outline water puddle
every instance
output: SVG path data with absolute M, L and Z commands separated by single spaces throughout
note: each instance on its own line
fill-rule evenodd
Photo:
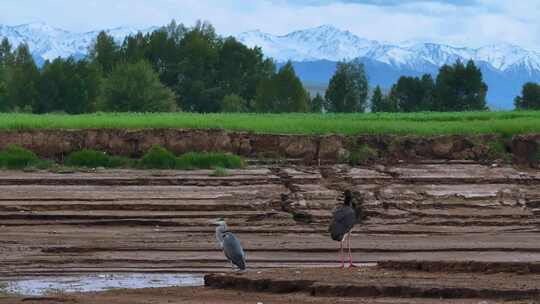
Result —
M 58 277 L 43 277 L 1 282 L 3 293 L 27 296 L 41 296 L 58 293 L 72 293 L 95 292 L 104 291 L 114 289 L 131 289 L 152 288 L 175 287 L 195 287 L 204 285 L 203 275 L 191 274 L 103 274 L 99 275 L 74 276 Z

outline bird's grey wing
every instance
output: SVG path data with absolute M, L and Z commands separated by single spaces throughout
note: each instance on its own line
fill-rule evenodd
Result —
M 217 226 L 216 229 L 215 233 L 216 239 L 220 247 L 223 248 L 223 230 L 221 226 Z
M 246 268 L 245 263 L 245 254 L 240 242 L 233 233 L 227 233 L 223 235 L 223 248 L 225 255 L 234 265 L 238 266 L 242 270 Z
M 337 209 L 334 213 L 333 218 L 329 227 L 329 231 L 333 240 L 337 241 L 341 241 L 345 235 L 347 233 L 351 230 L 356 222 L 356 218 L 355 213 L 353 209 L 349 207 L 342 207 Z

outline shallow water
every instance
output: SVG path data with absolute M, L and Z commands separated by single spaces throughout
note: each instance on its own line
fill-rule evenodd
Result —
M 172 287 L 183 287 L 204 286 L 203 275 L 191 274 L 102 274 L 100 275 L 72 276 L 60 277 L 44 277 L 24 279 L 3 282 L 3 286 L 2 291 L 9 294 L 13 294 L 29 296 L 40 296 L 57 293 L 75 293 L 104 291 L 114 289 L 132 289 L 149 288 Z

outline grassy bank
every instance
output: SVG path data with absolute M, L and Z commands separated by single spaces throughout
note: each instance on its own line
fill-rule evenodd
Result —
M 0 129 L 29 129 L 46 128 L 69 129 L 110 128 L 135 129 L 146 128 L 183 128 L 220 129 L 278 134 L 345 134 L 349 135 L 364 134 L 406 134 L 427 135 L 450 134 L 498 134 L 509 135 L 540 132 L 540 111 L 525 111 L 521 112 L 477 112 L 455 113 L 391 113 L 375 114 L 371 113 L 361 114 L 203 114 L 181 113 L 145 114 L 128 113 L 124 114 L 107 114 L 103 113 L 83 115 L 63 115 L 55 114 L 43 115 L 21 114 L 0 114 Z

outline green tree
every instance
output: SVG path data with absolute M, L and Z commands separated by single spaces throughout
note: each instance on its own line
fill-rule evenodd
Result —
M 315 97 L 312 100 L 311 98 L 310 108 L 310 112 L 315 113 L 322 113 L 323 111 L 324 99 L 321 95 L 320 93 L 317 93 Z
M 368 82 L 364 67 L 364 65 L 358 61 L 354 61 L 352 62 L 342 62 L 338 63 L 336 72 L 331 79 L 325 95 L 325 109 L 330 112 L 364 112 L 366 107 L 368 94 Z
M 371 112 L 375 113 L 379 112 L 383 112 L 384 106 L 384 97 L 381 89 L 380 86 L 377 86 L 374 91 L 371 100 Z
M 72 58 L 66 60 L 58 58 L 51 63 L 47 62 L 43 68 L 39 88 L 39 93 L 40 97 L 36 111 L 42 113 L 57 111 L 64 111 L 70 114 L 77 114 L 95 111 L 97 100 L 99 94 L 100 78 L 98 69 L 85 61 L 77 61 Z
M 12 50 L 12 46 L 11 44 L 7 38 L 3 38 L 1 42 L 0 43 L 0 65 L 1 65 L 5 67 L 13 65 L 14 61 L 14 55 Z
M 433 104 L 433 93 L 435 84 L 431 75 L 426 74 L 421 77 L 423 78 L 413 77 L 408 77 L 404 76 L 400 77 L 397 83 L 392 87 L 392 96 L 396 99 L 398 110 L 402 112 L 409 112 L 430 111 L 435 110 L 435 106 Z
M 211 24 L 203 22 L 197 22 L 192 28 L 186 28 L 183 24 L 178 24 L 173 20 L 170 24 L 146 35 L 140 33 L 126 38 L 118 52 L 118 57 L 112 62 L 133 63 L 144 59 L 151 63 L 153 68 L 158 74 L 161 82 L 175 92 L 177 97 L 177 104 L 182 106 L 183 110 L 198 112 L 214 112 L 222 110 L 221 104 L 225 96 L 235 94 L 246 100 L 247 110 L 253 110 L 252 102 L 255 98 L 259 84 L 264 80 L 275 74 L 275 66 L 270 59 L 265 59 L 260 48 L 249 48 L 231 37 L 223 39 L 217 35 Z M 97 39 L 104 42 L 95 45 L 113 46 L 113 39 Z M 99 56 L 93 56 L 91 60 L 101 66 L 103 61 Z M 104 56 L 110 58 L 115 56 Z
M 180 69 L 178 77 L 178 85 L 176 88 L 177 95 L 182 97 L 182 108 L 188 111 L 201 112 L 218 112 L 220 107 L 220 101 L 224 95 L 218 84 L 216 77 L 216 65 L 218 61 L 219 55 L 218 56 L 220 42 L 214 28 L 208 23 L 198 22 L 194 27 L 189 30 L 181 41 L 179 46 L 179 50 L 181 57 L 179 64 Z
M 151 65 L 147 61 L 143 61 L 136 63 L 130 63 L 118 65 L 104 82 L 102 101 L 103 101 L 103 110 L 107 111 L 122 112 L 166 112 L 175 110 L 175 98 L 174 93 L 160 82 L 158 76 L 153 70 Z
M 118 62 L 120 58 L 120 48 L 116 43 L 113 37 L 108 34 L 104 31 L 101 31 L 98 35 L 95 41 L 90 49 L 89 56 L 93 62 L 99 66 L 106 75 L 110 74 Z
M 51 63 L 47 61 L 43 67 L 41 78 L 39 84 L 39 92 L 40 98 L 37 106 L 34 110 L 38 113 L 45 113 L 55 111 L 64 111 L 64 96 L 65 92 L 64 85 L 68 77 L 72 77 L 74 75 L 66 75 L 64 62 L 62 59 L 58 58 Z
M 472 60 L 468 62 L 466 66 L 459 60 L 452 66 L 446 65 L 441 68 L 437 77 L 434 90 L 434 101 L 436 110 L 441 111 L 462 111 L 483 110 L 487 109 L 486 102 L 487 86 L 483 81 L 481 70 L 477 68 Z
M 85 102 L 85 112 L 95 112 L 98 110 L 98 106 L 102 88 L 103 77 L 99 67 L 88 61 L 84 60 L 82 61 L 78 61 L 77 66 L 77 72 L 80 78 L 83 80 L 87 95 L 87 98 Z
M 302 83 L 296 74 L 293 66 L 291 62 L 289 62 L 280 68 L 279 72 L 268 79 L 262 81 L 257 90 L 254 107 L 256 112 L 286 113 L 289 112 L 307 112 L 309 109 L 309 95 Z
M 224 97 L 221 103 L 221 112 L 230 113 L 242 112 L 246 112 L 247 110 L 247 106 L 246 102 L 242 97 L 235 94 L 231 94 Z
M 38 88 L 40 78 L 40 74 L 38 69 L 27 45 L 26 44 L 22 44 L 15 50 L 13 66 L 9 70 L 9 79 L 7 85 L 7 100 L 8 108 L 15 110 L 26 111 L 32 111 L 37 105 L 39 97 Z
M 0 65 L 0 112 L 5 112 L 8 110 L 7 91 L 7 70 L 5 66 Z
M 146 54 L 148 50 L 148 44 L 149 37 L 144 35 L 140 32 L 132 36 L 126 37 L 121 48 L 120 52 L 122 57 L 122 61 L 132 63 L 140 61 L 146 59 Z
M 422 98 L 420 107 L 419 107 L 421 111 L 436 111 L 436 106 L 434 100 L 435 82 L 433 78 L 430 74 L 424 74 L 420 79 L 420 84 L 422 92 Z
M 9 69 L 13 68 L 14 60 L 14 55 L 12 51 L 12 47 L 8 39 L 4 38 L 0 43 L 0 112 L 5 112 L 10 110 L 10 107 L 8 97 Z
M 398 106 L 398 102 L 396 97 L 395 96 L 392 91 L 388 95 L 384 96 L 383 101 L 382 113 L 383 112 L 392 113 L 397 112 L 399 111 Z
M 522 95 L 516 97 L 515 101 L 515 106 L 517 110 L 540 110 L 540 85 L 535 83 L 530 82 L 523 85 L 522 91 Z
M 237 94 L 249 102 L 255 98 L 257 87 L 261 80 L 268 78 L 275 72 L 275 66 L 271 60 L 265 58 L 260 48 L 256 48 L 250 49 L 232 37 L 230 37 L 224 40 L 223 44 L 220 48 L 218 56 L 219 57 L 216 68 L 217 76 L 219 80 L 219 86 L 223 91 L 224 94 Z M 251 104 L 246 104 L 249 109 Z

